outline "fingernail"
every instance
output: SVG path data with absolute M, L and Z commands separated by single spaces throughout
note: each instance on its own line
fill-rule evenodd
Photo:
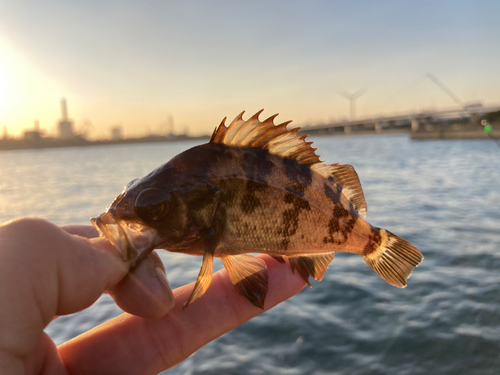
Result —
M 166 301 L 169 309 L 173 308 L 175 304 L 174 296 L 166 275 L 164 271 L 159 267 L 155 267 L 155 270 L 157 278 L 165 287 L 166 290 L 168 294 L 166 297 Z

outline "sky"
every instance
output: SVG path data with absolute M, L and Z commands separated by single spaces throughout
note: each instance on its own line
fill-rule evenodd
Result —
M 349 102 L 338 93 L 367 89 L 357 101 L 357 118 L 434 109 L 456 108 L 456 103 L 424 75 L 431 71 L 465 102 L 481 101 L 483 105 L 500 104 L 500 2 L 447 0 L 439 1 L 167 1 L 94 1 L 54 0 L 48 1 L 0 0 L 0 126 L 6 126 L 10 135 L 19 135 L 37 119 L 47 134 L 54 133 L 60 114 L 60 99 L 65 97 L 77 131 L 90 122 L 93 137 L 109 137 L 111 127 L 121 125 L 125 136 L 139 136 L 166 131 L 168 119 L 172 117 L 175 133 L 209 134 L 225 115 L 230 120 L 245 109 L 247 117 L 264 108 L 263 118 L 280 112 L 279 121 L 293 120 L 296 126 L 342 120 L 349 117 Z

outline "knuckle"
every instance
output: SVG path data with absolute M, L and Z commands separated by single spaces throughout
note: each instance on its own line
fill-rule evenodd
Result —
M 44 219 L 32 218 L 22 218 L 9 223 L 2 228 L 2 237 L 5 239 L 9 239 L 12 246 L 20 247 L 24 252 L 28 252 L 36 254 L 45 246 L 49 246 L 52 242 L 57 241 L 58 236 L 57 235 L 60 230 L 57 226 Z
M 9 226 L 12 231 L 18 231 L 22 233 L 49 234 L 53 233 L 53 232 L 58 230 L 57 226 L 44 219 L 34 218 L 23 218 L 14 221 L 9 224 Z

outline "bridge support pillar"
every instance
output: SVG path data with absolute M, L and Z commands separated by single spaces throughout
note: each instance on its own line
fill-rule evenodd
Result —
M 382 124 L 380 122 L 376 122 L 375 125 L 375 130 L 378 134 L 379 133 L 382 131 Z
M 411 119 L 411 130 L 413 131 L 417 131 L 419 128 L 419 120 L 418 118 L 415 118 Z
M 351 127 L 349 125 L 345 125 L 344 128 L 344 133 L 346 134 L 350 134 L 351 132 Z

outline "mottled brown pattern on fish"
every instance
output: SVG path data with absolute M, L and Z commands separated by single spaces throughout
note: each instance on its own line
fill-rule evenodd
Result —
M 266 150 L 254 148 L 240 148 L 217 144 L 208 144 L 185 151 L 190 154 L 182 160 L 174 158 L 166 165 L 179 171 L 186 168 L 190 173 L 179 173 L 175 185 L 188 187 L 203 183 L 221 188 L 228 199 L 228 221 L 234 236 L 241 236 L 234 244 L 237 248 L 251 251 L 251 247 L 258 248 L 255 241 L 269 251 L 292 254 L 302 249 L 312 252 L 335 251 L 362 253 L 367 240 L 371 233 L 371 226 L 359 216 L 351 203 L 342 192 L 342 188 L 336 184 L 332 178 L 326 178 L 294 160 L 271 154 Z M 256 225 L 258 230 L 248 236 L 244 233 L 251 230 Z M 287 194 L 291 194 L 301 201 L 290 197 L 285 200 Z M 310 206 L 309 210 L 305 209 L 306 204 Z M 264 234 L 270 238 L 264 240 Z M 189 159 L 189 166 L 184 162 Z
M 275 165 L 269 158 L 270 154 L 265 152 L 261 153 L 247 152 L 243 152 L 243 158 L 241 166 L 245 174 L 245 177 L 250 180 L 265 181 L 266 177 L 274 172 Z
M 282 238 L 281 245 L 281 250 L 287 251 L 292 237 L 296 234 L 299 227 L 299 220 L 300 214 L 302 210 L 311 210 L 310 206 L 308 202 L 302 198 L 292 193 L 286 193 L 284 196 L 285 207 L 291 205 L 292 207 L 286 209 L 282 212 L 283 220 L 283 225 L 277 228 L 276 234 Z
M 284 171 L 289 183 L 292 186 L 299 187 L 299 190 L 305 189 L 311 185 L 313 177 L 313 172 L 308 165 L 300 164 L 295 160 L 287 158 L 282 158 L 282 163 L 284 167 Z
M 262 205 L 261 201 L 256 194 L 259 191 L 265 191 L 265 185 L 249 179 L 246 183 L 245 189 L 240 203 L 240 207 L 244 215 L 251 214 L 254 210 Z
M 257 307 L 264 308 L 264 301 L 267 290 L 267 271 L 264 261 L 242 254 L 259 252 L 268 254 L 278 259 L 289 258 L 292 270 L 297 270 L 308 284 L 310 276 L 321 281 L 336 251 L 360 254 L 376 273 L 389 283 L 398 287 L 404 287 L 411 271 L 423 258 L 419 250 L 403 239 L 383 229 L 374 228 L 364 220 L 367 208 L 359 179 L 352 165 L 326 165 L 319 160 L 311 143 L 297 136 L 297 130 L 286 130 L 286 123 L 274 125 L 273 116 L 262 122 L 258 121 L 259 111 L 246 122 L 240 113 L 228 127 L 223 121 L 215 131 L 209 143 L 185 151 L 135 183 L 127 185 L 123 193 L 108 211 L 93 220 L 93 224 L 119 248 L 125 260 L 141 261 L 154 247 L 204 256 L 202 266 L 188 304 L 201 296 L 208 289 L 212 276 L 213 256 L 221 257 L 234 285 Z M 132 260 L 128 254 L 137 254 Z M 130 208 L 120 211 L 121 206 Z
M 367 256 L 374 252 L 380 245 L 381 241 L 382 241 L 382 237 L 380 233 L 380 229 L 376 228 L 372 228 L 372 232 L 364 249 L 363 255 Z
M 327 234 L 323 239 L 323 243 L 332 243 L 338 245 L 344 244 L 348 239 L 349 234 L 353 231 L 356 222 L 359 217 L 351 204 L 348 211 L 341 203 L 341 190 L 338 185 L 336 193 L 329 184 L 325 183 L 324 188 L 325 195 L 331 200 L 334 205 L 332 212 L 332 216 L 329 221 Z M 343 226 L 338 223 L 344 222 Z
M 347 238 L 342 233 L 348 233 L 352 228 L 345 228 L 345 224 L 341 220 L 338 225 L 342 230 L 335 235 L 338 241 L 330 243 L 323 243 L 324 231 L 331 219 L 331 215 L 298 196 L 281 189 L 262 184 L 262 186 L 254 191 L 254 198 L 261 204 L 247 214 L 243 214 L 241 208 L 245 200 L 244 186 L 248 183 L 246 179 L 226 179 L 214 182 L 225 192 L 227 222 L 225 232 L 222 237 L 217 256 L 247 252 L 262 252 L 274 255 L 294 256 L 299 254 L 329 252 L 333 250 L 355 252 L 354 250 L 363 248 L 366 238 L 363 242 L 363 246 L 359 247 L 360 240 L 354 236 Z M 367 228 L 360 226 L 356 230 L 364 232 Z M 352 246 L 348 243 L 351 239 Z M 343 246 L 339 247 L 340 242 Z
M 158 229 L 168 234 L 169 242 L 159 246 L 167 248 L 171 251 L 180 251 L 195 255 L 202 255 L 207 234 L 206 231 L 193 231 L 193 228 L 209 228 L 217 205 L 217 191 L 202 185 L 189 190 L 188 192 L 174 192 L 170 201 L 170 210 L 176 212 L 175 217 L 167 217 L 164 223 L 165 225 Z M 190 208 L 195 206 L 200 208 L 195 212 Z

